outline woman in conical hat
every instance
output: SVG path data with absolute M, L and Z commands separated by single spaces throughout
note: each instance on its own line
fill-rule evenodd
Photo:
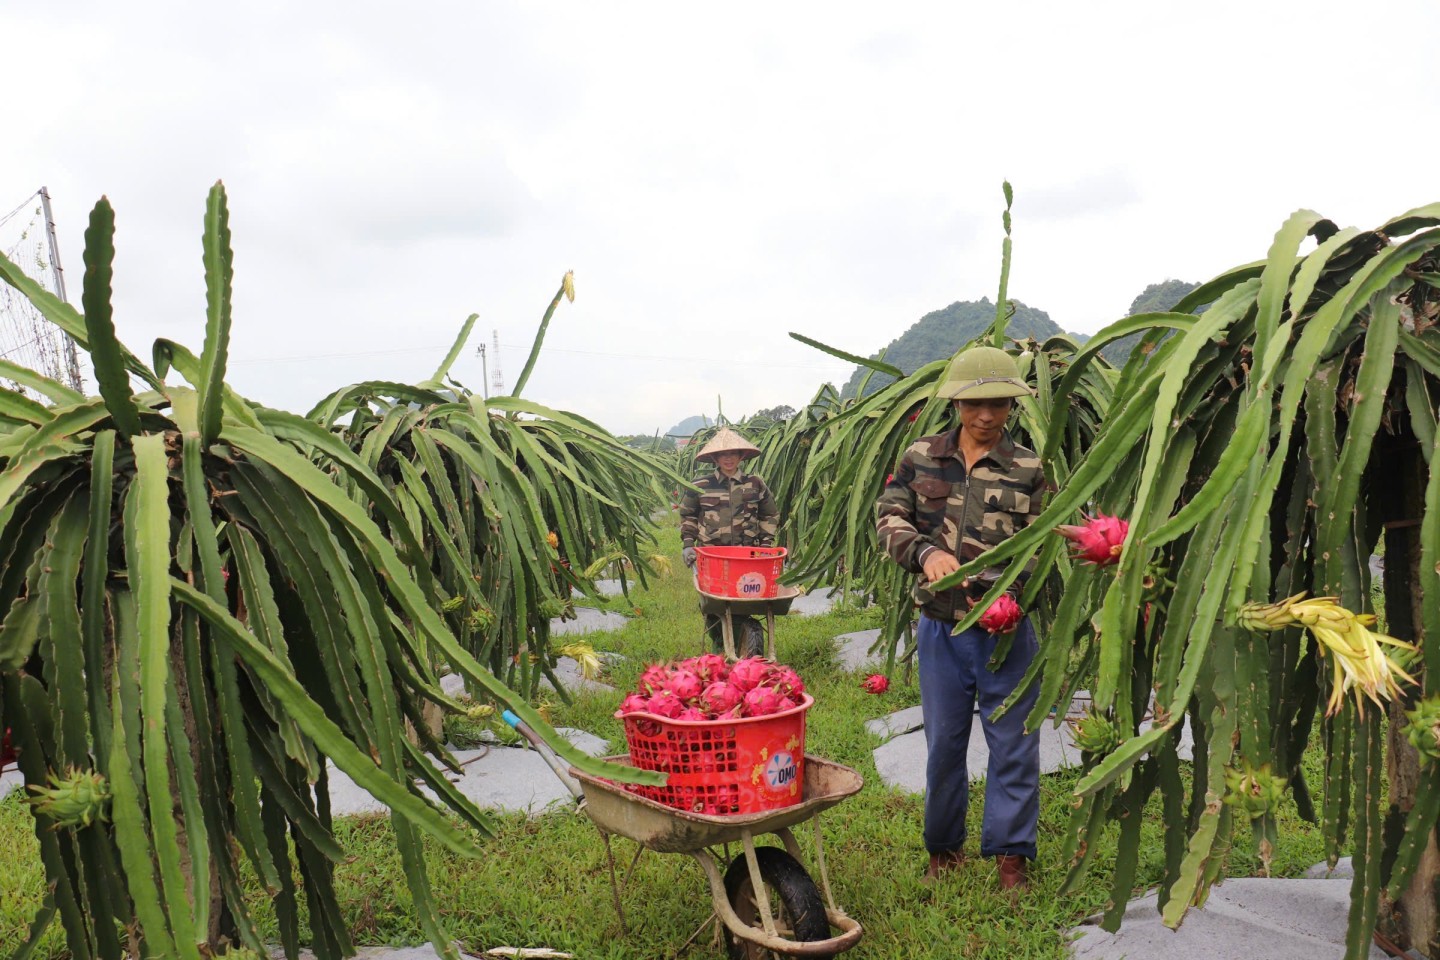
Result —
M 722 426 L 695 457 L 697 461 L 713 464 L 714 470 L 703 473 L 692 481 L 697 490 L 686 490 L 680 508 L 684 563 L 693 568 L 696 563 L 696 546 L 773 546 L 778 528 L 778 511 L 773 496 L 760 476 L 740 470 L 741 462 L 758 455 L 761 451 L 730 426 Z M 763 655 L 764 635 L 757 620 L 741 617 L 735 623 L 737 635 L 745 641 L 738 653 L 742 656 Z M 707 615 L 706 626 L 717 652 L 723 647 L 721 618 Z

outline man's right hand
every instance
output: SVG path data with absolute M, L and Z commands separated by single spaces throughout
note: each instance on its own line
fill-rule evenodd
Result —
M 942 549 L 934 549 L 927 554 L 923 562 L 923 568 L 926 579 L 932 583 L 952 573 L 960 568 L 960 563 L 956 557 Z
M 696 549 L 693 547 L 684 547 L 682 551 L 682 559 L 686 566 L 693 569 L 696 564 Z

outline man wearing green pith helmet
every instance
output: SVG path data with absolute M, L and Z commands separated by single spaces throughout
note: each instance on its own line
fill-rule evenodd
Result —
M 773 546 L 778 528 L 778 511 L 772 494 L 760 476 L 740 470 L 742 462 L 759 454 L 760 450 L 730 427 L 721 427 L 696 456 L 696 461 L 713 463 L 714 469 L 692 480 L 697 489 L 686 491 L 680 506 L 683 561 L 693 569 L 696 564 L 696 547 L 719 546 Z M 740 656 L 761 655 L 764 651 L 764 634 L 758 621 L 750 617 L 738 617 L 734 624 Z M 706 614 L 706 628 L 717 653 L 723 648 L 721 617 Z
M 972 347 L 955 355 L 936 394 L 954 402 L 960 426 L 941 434 L 920 438 L 905 451 L 877 502 L 877 530 L 882 547 L 903 568 L 918 575 L 913 597 L 920 610 L 917 633 L 922 709 L 927 748 L 924 842 L 930 857 L 925 880 L 932 882 L 964 862 L 969 779 L 966 756 L 976 704 L 989 751 L 980 855 L 995 859 L 1001 888 L 1026 888 L 1029 862 L 1035 858 L 1039 799 L 1039 737 L 1024 734 L 1023 722 L 1039 691 L 1035 686 L 998 721 L 989 718 L 1015 689 L 1038 650 L 1037 638 L 1027 617 L 1017 625 L 1007 658 L 993 671 L 986 667 L 1001 638 L 977 626 L 952 636 L 953 627 L 988 590 L 987 577 L 972 578 L 949 590 L 934 590 L 931 585 L 1015 534 L 1039 515 L 1046 482 L 1039 455 L 1015 442 L 1005 426 L 1017 398 L 1032 395 L 1012 357 L 996 347 Z M 1008 590 L 1016 600 L 1035 563 L 1032 559 Z

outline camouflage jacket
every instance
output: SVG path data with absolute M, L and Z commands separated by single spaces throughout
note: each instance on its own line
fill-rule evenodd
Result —
M 682 545 L 687 546 L 773 546 L 778 528 L 778 511 L 773 496 L 759 475 L 740 472 L 732 479 L 727 479 L 717 469 L 692 481 L 699 490 L 686 490 L 680 506 Z
M 936 548 L 953 554 L 963 563 L 974 559 L 1031 523 L 1040 512 L 1047 481 L 1038 454 L 1015 443 L 1007 430 L 994 448 L 978 460 L 968 475 L 958 446 L 959 428 L 943 434 L 920 438 L 905 451 L 876 504 L 877 531 L 882 548 L 905 569 L 920 576 L 913 597 L 924 613 L 937 620 L 955 621 L 969 608 L 959 587 L 937 593 L 930 590 L 923 572 L 923 558 Z M 1010 589 L 1016 595 L 1034 568 L 1033 557 Z

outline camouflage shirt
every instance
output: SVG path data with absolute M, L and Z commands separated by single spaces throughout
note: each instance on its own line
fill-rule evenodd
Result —
M 759 475 L 738 472 L 734 478 L 727 478 L 717 469 L 692 481 L 699 490 L 686 490 L 680 506 L 682 545 L 687 546 L 773 546 L 778 528 L 778 512 L 773 496 Z
M 929 589 L 923 573 L 923 560 L 933 549 L 944 549 L 964 563 L 976 558 L 1031 523 L 1039 515 L 1046 484 L 1042 464 L 1036 453 L 1015 443 L 1007 430 L 994 448 L 980 458 L 967 476 L 957 428 L 943 434 L 920 438 L 905 451 L 876 504 L 877 531 L 882 548 L 906 570 L 920 575 L 913 596 L 924 613 L 937 620 L 955 621 L 968 609 L 963 590 L 957 587 L 937 594 Z M 1017 592 L 1034 568 L 1033 558 L 1015 582 L 1011 592 Z

